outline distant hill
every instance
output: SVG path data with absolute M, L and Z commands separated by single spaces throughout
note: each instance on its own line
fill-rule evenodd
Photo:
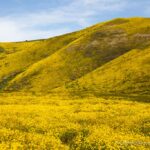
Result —
M 88 92 L 95 94 L 113 94 L 117 95 L 122 94 L 133 95 L 131 94 L 149 95 L 150 93 L 150 39 L 150 18 L 119 18 L 110 21 L 101 23 L 77 32 L 72 33 L 44 40 L 30 41 L 14 43 L 0 43 L 0 88 L 1 92 L 14 92 L 14 91 L 42 93 L 61 92 L 65 92 L 79 95 Z

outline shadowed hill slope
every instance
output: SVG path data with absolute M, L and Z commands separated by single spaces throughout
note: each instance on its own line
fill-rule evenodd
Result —
M 79 95 L 81 96 L 88 93 L 96 95 L 146 95 L 150 95 L 150 48 L 146 48 L 148 49 L 135 49 L 121 56 L 114 60 L 113 60 L 99 68 L 81 78 L 80 79 L 66 85 L 66 86 L 56 90 L 58 93 L 58 91 L 62 91 L 67 92 L 72 95 Z
M 145 51 L 149 52 L 149 49 L 145 50 L 150 44 L 150 19 L 146 18 L 132 18 L 128 19 L 117 19 L 99 24 L 93 26 L 88 28 L 81 31 L 50 39 L 41 41 L 32 41 L 29 46 L 24 49 L 21 48 L 12 53 L 8 55 L 4 55 L 5 59 L 0 59 L 0 82 L 1 90 L 13 91 L 38 92 L 43 92 L 47 93 L 56 88 L 61 87 L 65 85 L 68 86 L 68 83 L 75 81 L 80 78 L 84 77 L 91 72 L 93 72 L 109 63 L 118 58 L 116 61 L 122 56 L 127 53 L 133 49 L 139 49 L 139 51 Z M 92 88 L 96 91 L 102 90 L 104 93 L 109 91 L 108 85 L 105 82 L 106 88 L 97 88 L 96 84 L 88 83 L 87 85 L 91 86 L 91 88 L 85 88 L 91 90 Z M 103 78 L 110 76 L 108 80 L 109 81 L 114 78 L 113 71 L 111 72 L 102 73 Z M 100 80 L 99 76 L 95 75 L 93 82 L 97 82 L 97 85 L 99 85 Z M 135 77 L 136 79 L 136 74 L 132 74 L 131 80 Z M 138 72 L 142 74 L 142 69 L 139 68 Z M 4 47 L 1 53 L 6 52 Z M 127 84 L 120 81 L 123 86 Z M 110 83 L 110 88 L 111 88 L 114 83 Z M 120 63 L 123 63 L 124 59 L 121 59 Z M 85 80 L 91 80 L 88 76 Z M 83 84 L 84 83 L 80 81 L 79 84 Z M 130 93 L 129 90 L 125 92 Z M 122 91 L 121 88 L 118 92 Z M 144 53 L 142 57 L 145 57 Z M 130 71 L 130 65 L 128 66 Z M 145 67 L 143 64 L 143 70 Z M 118 64 L 117 69 L 119 69 Z M 111 66 L 106 69 L 111 68 Z M 119 81 L 120 79 L 116 77 Z M 95 84 L 95 89 L 93 87 Z M 148 83 L 143 84 L 147 85 Z M 125 71 L 119 70 L 123 72 Z M 137 64 L 138 67 L 138 61 Z

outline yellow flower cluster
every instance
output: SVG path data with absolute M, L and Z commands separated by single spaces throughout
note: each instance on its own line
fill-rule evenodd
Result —
M 119 149 L 136 149 L 143 150 L 148 149 L 150 145 L 149 140 L 149 125 L 150 117 L 149 119 L 150 108 L 147 103 L 142 103 L 123 100 L 125 99 L 117 100 L 112 98 L 108 99 L 96 98 L 67 100 L 61 100 L 57 98 L 44 97 L 28 96 L 0 96 L 0 150 L 61 150 L 65 150 L 69 149 L 76 150 L 84 150 Z

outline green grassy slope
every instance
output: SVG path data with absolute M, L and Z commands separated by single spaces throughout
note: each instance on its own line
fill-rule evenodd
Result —
M 29 48 L 22 50 L 16 52 L 12 54 L 6 56 L 6 59 L 0 60 L 1 71 L 0 73 L 1 87 L 6 90 L 11 91 L 23 91 L 46 92 L 50 92 L 52 89 L 60 87 L 64 85 L 68 86 L 68 82 L 69 83 L 78 79 L 100 67 L 130 51 L 133 49 L 138 49 L 142 51 L 147 48 L 150 44 L 150 19 L 146 18 L 132 18 L 128 19 L 117 19 L 99 24 L 88 28 L 84 30 L 67 35 L 54 38 L 42 41 L 37 41 Z M 139 67 L 139 72 L 143 73 L 142 71 Z M 99 83 L 99 79 L 94 81 Z M 103 75 L 105 79 L 105 74 L 103 74 Z M 110 84 L 110 86 L 114 84 Z
M 150 31 L 149 27 L 150 23 L 150 19 L 133 18 L 135 19 L 118 19 L 108 22 L 94 26 L 84 31 L 84 35 L 79 38 L 66 46 L 61 48 L 61 49 L 52 55 L 36 63 L 35 63 L 21 74 L 20 74 L 8 85 L 12 90 L 25 89 L 35 91 L 48 91 L 52 89 L 63 85 L 64 84 L 81 77 L 86 74 L 100 66 L 121 55 L 125 53 L 134 48 L 139 48 L 143 49 L 150 43 L 149 38 L 147 35 Z M 138 24 L 140 26 L 135 26 Z
M 112 61 L 97 69 L 78 80 L 75 81 L 69 84 L 64 87 L 61 88 L 56 90 L 57 91 L 61 90 L 61 91 L 65 90 L 69 92 L 71 94 L 75 94 L 82 95 L 86 93 L 91 93 L 97 95 L 150 95 L 150 48 L 146 48 L 148 49 L 135 49 L 123 55 Z

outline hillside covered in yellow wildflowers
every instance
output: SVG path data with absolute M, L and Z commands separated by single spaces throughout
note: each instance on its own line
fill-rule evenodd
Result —
M 64 92 L 68 93 L 72 92 L 79 94 L 87 91 L 98 94 L 110 94 L 114 95 L 125 94 L 131 94 L 150 95 L 150 48 L 149 50 L 150 42 L 150 18 L 129 18 L 123 19 L 119 18 L 110 21 L 101 23 L 77 32 L 72 33 L 48 39 L 34 41 L 30 41 L 9 43 L 0 43 L 0 92 L 18 92 L 50 93 L 59 91 L 59 93 Z

